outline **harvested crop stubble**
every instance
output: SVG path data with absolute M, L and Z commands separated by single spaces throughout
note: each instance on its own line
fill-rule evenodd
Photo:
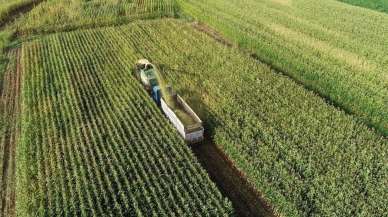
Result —
M 231 204 L 220 193 L 196 160 L 190 150 L 175 130 L 162 115 L 155 104 L 131 74 L 132 65 L 139 57 L 133 48 L 124 46 L 126 56 L 118 55 L 116 50 L 122 46 L 113 41 L 110 35 L 119 34 L 117 30 L 109 28 L 105 30 L 81 31 L 47 36 L 23 44 L 23 68 L 25 72 L 22 96 L 22 134 L 21 141 L 17 148 L 17 212 L 18 216 L 148 216 L 229 216 L 232 212 Z

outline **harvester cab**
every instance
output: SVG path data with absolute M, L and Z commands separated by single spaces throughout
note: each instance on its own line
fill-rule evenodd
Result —
M 192 144 L 197 143 L 203 140 L 204 130 L 201 120 L 184 100 L 177 94 L 173 90 L 171 86 L 165 85 L 161 79 L 159 82 L 160 76 L 156 68 L 149 61 L 145 59 L 141 59 L 136 63 L 135 70 L 135 74 L 138 79 L 149 93 L 152 98 L 161 109 L 182 136 L 187 142 Z
M 136 73 L 137 77 L 141 82 L 145 88 L 151 95 L 155 102 L 160 106 L 160 100 L 162 96 L 162 93 L 161 88 L 158 81 L 157 74 L 155 73 L 158 73 L 156 67 L 153 66 L 149 61 L 145 59 L 140 59 L 136 64 Z
M 138 78 L 148 91 L 152 91 L 153 87 L 158 86 L 158 82 L 155 70 L 156 70 L 154 66 L 147 60 L 145 59 L 140 59 L 136 64 L 136 73 Z

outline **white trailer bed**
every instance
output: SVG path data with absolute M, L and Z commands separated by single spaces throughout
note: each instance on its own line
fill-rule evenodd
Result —
M 161 100 L 161 106 L 162 110 L 184 139 L 187 142 L 191 144 L 200 142 L 203 140 L 204 136 L 204 129 L 202 125 L 202 121 L 200 119 L 195 113 L 182 98 L 178 95 L 175 98 L 177 102 L 185 111 L 188 114 L 194 119 L 196 123 L 192 125 L 186 126 L 183 123 L 174 112 L 167 104 L 163 98 Z

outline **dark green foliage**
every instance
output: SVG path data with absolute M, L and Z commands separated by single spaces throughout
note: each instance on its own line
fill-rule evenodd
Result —
M 343 2 L 357 6 L 363 7 L 382 12 L 388 13 L 388 1 L 386 0 L 338 0 L 342 2 Z

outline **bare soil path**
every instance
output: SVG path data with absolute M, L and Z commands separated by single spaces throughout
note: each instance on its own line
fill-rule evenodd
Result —
M 4 73 L 0 92 L 1 96 L 0 107 L 1 116 L 0 153 L 1 158 L 0 183 L 0 216 L 8 217 L 15 216 L 15 151 L 20 131 L 20 122 L 19 118 L 20 110 L 20 84 L 21 78 L 20 55 L 20 49 L 14 49 L 9 52 L 9 57 L 10 61 Z
M 225 196 L 230 199 L 238 217 L 276 217 L 270 205 L 264 200 L 259 192 L 253 188 L 253 187 L 247 180 L 245 175 L 235 167 L 234 163 L 208 138 L 202 143 L 197 145 L 193 145 L 192 149 L 203 168 L 205 168 L 213 182 L 215 182 L 217 186 Z

